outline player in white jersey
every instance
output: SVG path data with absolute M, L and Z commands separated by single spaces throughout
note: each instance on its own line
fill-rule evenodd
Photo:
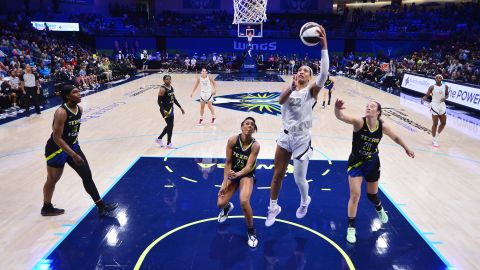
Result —
M 201 72 L 201 76 L 196 81 L 190 96 L 191 98 L 200 84 L 200 100 L 201 104 L 200 109 L 200 118 L 198 122 L 198 126 L 203 124 L 203 119 L 205 104 L 207 104 L 210 111 L 211 111 L 212 117 L 211 124 L 214 125 L 215 123 L 215 114 L 213 106 L 213 98 L 216 94 L 216 83 L 214 79 L 207 75 L 207 71 L 206 68 L 202 68 Z
M 426 99 L 431 95 L 432 99 L 430 106 L 430 110 L 432 114 L 433 125 L 432 126 L 432 137 L 433 135 L 432 144 L 434 147 L 438 147 L 438 137 L 443 130 L 446 125 L 447 116 L 446 113 L 446 106 L 445 102 L 449 95 L 449 89 L 447 85 L 442 83 L 443 77 L 439 74 L 435 76 L 435 85 L 431 85 L 428 89 L 426 95 L 422 98 L 421 103 L 423 104 Z M 440 126 L 437 125 L 440 119 Z
M 279 102 L 282 106 L 282 118 L 283 128 L 277 141 L 277 144 L 274 161 L 274 172 L 271 183 L 270 202 L 268 209 L 268 215 L 265 224 L 268 227 L 274 224 L 276 216 L 281 212 L 281 208 L 277 203 L 283 179 L 290 160 L 293 156 L 294 160 L 294 178 L 301 194 L 300 206 L 297 210 L 296 215 L 297 218 L 302 218 L 306 215 L 311 199 L 308 193 L 309 186 L 306 177 L 309 159 L 312 153 L 310 128 L 312 127 L 312 116 L 313 106 L 317 100 L 318 94 L 323 87 L 328 76 L 329 62 L 326 33 L 324 28 L 322 26 L 317 32 L 322 44 L 321 59 L 321 71 L 314 83 L 310 83 L 313 73 L 311 68 L 307 66 L 301 66 L 296 75 L 294 75 L 292 84 L 287 89 L 283 90 L 279 97 Z

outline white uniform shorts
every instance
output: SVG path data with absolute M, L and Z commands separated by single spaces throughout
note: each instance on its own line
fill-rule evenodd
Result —
M 212 98 L 213 96 L 211 91 L 207 92 L 201 92 L 200 95 L 200 100 L 205 102 L 212 101 L 213 101 Z
M 292 156 L 294 159 L 303 160 L 309 159 L 313 153 L 313 149 L 311 146 L 311 136 L 310 132 L 302 133 L 291 133 L 285 130 L 280 133 L 280 134 L 277 140 L 277 145 L 289 152 L 292 153 Z
M 443 101 L 442 103 L 432 103 L 430 104 L 430 108 L 432 115 L 439 115 L 437 116 L 445 115 L 446 113 L 446 105 Z

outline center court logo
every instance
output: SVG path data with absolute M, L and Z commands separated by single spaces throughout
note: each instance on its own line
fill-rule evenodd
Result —
M 281 93 L 275 92 L 256 92 L 254 93 L 249 93 L 235 94 L 215 97 L 214 105 L 221 107 L 245 112 L 253 112 L 261 114 L 269 114 L 277 116 L 281 114 L 281 107 L 278 102 L 278 98 Z

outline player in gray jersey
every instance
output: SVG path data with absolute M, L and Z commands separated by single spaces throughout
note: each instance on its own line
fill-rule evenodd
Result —
M 328 76 L 329 62 L 326 33 L 324 28 L 320 26 L 317 32 L 322 47 L 321 56 L 321 68 L 320 73 L 315 82 L 311 83 L 313 73 L 311 68 L 307 66 L 301 66 L 296 75 L 294 75 L 292 84 L 280 94 L 279 103 L 283 106 L 281 107 L 283 128 L 277 140 L 277 144 L 274 161 L 274 172 L 271 183 L 270 202 L 268 209 L 268 215 L 265 224 L 268 227 L 274 224 L 276 216 L 281 212 L 281 208 L 278 204 L 278 199 L 283 179 L 290 160 L 293 156 L 294 172 L 294 177 L 301 195 L 300 205 L 296 213 L 296 218 L 302 218 L 306 215 L 311 199 L 308 193 L 309 187 L 306 177 L 309 159 L 312 153 L 311 140 L 312 114 L 315 101 L 316 102 L 319 92 L 323 88 Z

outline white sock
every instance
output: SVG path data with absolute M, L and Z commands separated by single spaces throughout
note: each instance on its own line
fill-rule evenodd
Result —
M 301 200 L 302 204 L 306 203 L 308 199 L 309 184 L 308 183 L 306 179 L 306 175 L 308 167 L 309 160 L 308 159 L 304 160 L 300 160 L 294 159 L 294 175 L 295 181 L 299 189 L 301 196 Z
M 270 209 L 274 209 L 274 208 L 278 207 L 278 200 L 279 199 L 275 200 L 270 199 Z

